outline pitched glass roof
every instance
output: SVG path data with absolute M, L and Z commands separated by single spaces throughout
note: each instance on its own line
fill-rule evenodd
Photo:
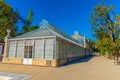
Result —
M 79 40 L 79 42 L 83 47 L 84 45 L 84 36 L 80 35 L 78 31 L 75 31 L 73 36 L 71 37 L 77 40 L 78 42 Z
M 62 31 L 58 29 L 53 25 L 48 22 L 49 21 L 43 20 L 42 20 L 39 25 L 40 28 L 38 29 L 27 33 L 16 37 L 11 39 L 16 39 L 29 38 L 39 37 L 50 36 L 56 36 L 61 38 L 70 40 L 75 42 L 78 43 L 78 41 L 68 35 Z

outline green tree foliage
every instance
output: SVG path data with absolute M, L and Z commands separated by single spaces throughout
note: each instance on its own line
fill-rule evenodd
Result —
M 120 46 L 120 41 L 119 37 L 120 33 L 120 15 L 117 15 L 116 20 L 115 18 L 114 11 L 114 7 L 112 5 L 108 6 L 106 4 L 102 3 L 101 4 L 99 3 L 98 5 L 94 7 L 94 10 L 90 17 L 90 24 L 92 25 L 92 29 L 94 33 L 93 36 L 95 36 L 97 38 L 96 45 L 101 54 L 106 55 L 104 54 L 108 54 L 109 56 L 109 58 L 113 56 L 118 58 L 118 55 L 120 55 L 119 48 L 120 48 L 119 44 Z
M 20 18 L 24 25 L 22 28 L 22 33 L 20 34 L 24 34 L 28 32 L 29 32 L 38 28 L 38 26 L 31 26 L 31 25 L 33 21 L 33 13 L 31 9 L 28 11 L 27 19 L 26 17 L 26 19 Z
M 109 55 L 109 59 L 112 55 L 112 51 L 114 50 L 114 43 L 112 44 L 111 40 L 108 38 L 104 37 L 103 39 L 97 41 L 97 45 L 99 50 L 102 55 L 108 54 Z
M 117 33 L 119 36 L 118 37 L 120 38 L 120 15 L 119 13 L 116 17 L 116 23 L 117 29 L 118 27 Z
M 115 18 L 114 12 L 114 8 L 111 4 L 108 8 L 105 4 L 101 4 L 99 3 L 98 5 L 94 7 L 94 10 L 90 17 L 90 22 L 92 25 L 92 30 L 96 33 L 93 35 L 97 37 L 97 39 L 102 39 L 104 37 L 109 37 L 112 42 L 116 40 L 114 39 L 118 37 L 117 31 L 119 31 L 117 26 L 115 26 L 115 21 L 114 16 Z
M 91 40 L 90 38 L 89 41 L 88 39 L 90 51 L 95 52 L 93 53 L 98 52 L 97 48 L 96 47 L 96 42 Z
M 9 35 L 14 36 L 16 36 L 16 27 L 14 27 L 14 26 L 18 19 L 18 14 L 19 16 L 18 12 L 13 10 L 11 6 L 6 3 L 2 0 L 0 0 L 0 38 L 4 38 L 5 37 L 7 33 L 6 34 L 6 29 L 11 29 L 12 31 L 13 32 Z

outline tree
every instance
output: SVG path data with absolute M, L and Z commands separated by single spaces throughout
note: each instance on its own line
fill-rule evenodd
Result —
M 119 37 L 116 41 L 115 48 L 117 52 L 116 51 L 116 55 L 117 59 L 116 59 L 118 62 L 118 58 L 120 55 L 120 39 Z
M 24 25 L 22 28 L 22 33 L 20 34 L 24 34 L 28 32 L 29 32 L 38 28 L 38 26 L 31 26 L 31 25 L 33 21 L 33 13 L 31 9 L 28 11 L 28 14 L 26 19 L 23 19 L 21 16 L 20 18 Z
M 91 51 L 94 53 L 98 52 L 97 45 L 96 47 L 96 42 L 91 40 L 91 39 L 88 40 L 90 52 Z
M 108 54 L 109 59 L 110 58 L 114 55 L 113 54 L 112 52 L 114 51 L 114 46 L 115 48 L 114 43 L 112 43 L 110 39 L 105 37 L 102 39 L 97 41 L 97 45 L 99 50 L 102 55 Z
M 119 39 L 120 37 L 120 30 L 119 32 L 120 28 L 120 15 L 119 13 L 116 17 L 116 25 L 118 29 L 117 31 L 118 35 Z
M 11 29 L 12 33 L 9 35 L 14 36 L 16 35 L 16 31 L 14 30 L 16 30 L 14 26 L 16 23 L 18 19 L 18 14 L 19 16 L 18 12 L 13 10 L 11 6 L 6 3 L 2 0 L 0 0 L 0 38 L 4 38 L 6 35 L 7 34 L 6 29 Z
M 105 4 L 101 4 L 99 3 L 98 5 L 94 7 L 94 10 L 90 17 L 90 22 L 92 25 L 92 27 L 93 25 L 92 30 L 96 33 L 93 35 L 97 37 L 97 39 L 101 39 L 103 37 L 109 37 L 112 42 L 114 42 L 116 37 L 117 37 L 116 34 L 117 27 L 116 27 L 114 23 L 115 23 L 114 20 L 114 15 L 115 17 L 114 13 L 114 9 L 112 5 L 111 4 L 108 8 Z
M 120 46 L 118 45 L 119 43 L 120 27 L 119 29 L 120 25 L 120 15 L 117 16 L 115 20 L 114 9 L 114 7 L 112 5 L 108 6 L 107 5 L 103 3 L 99 3 L 98 5 L 94 7 L 94 10 L 90 17 L 90 24 L 92 25 L 92 29 L 94 33 L 93 36 L 95 36 L 97 39 L 97 47 L 101 54 L 108 54 L 110 59 L 113 56 L 115 56 L 117 59 L 120 54 L 119 50 Z M 116 22 L 117 20 L 117 24 Z

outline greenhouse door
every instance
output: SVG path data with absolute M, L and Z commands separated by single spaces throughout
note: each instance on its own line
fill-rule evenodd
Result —
M 32 48 L 34 47 L 30 46 L 25 46 L 24 55 L 23 64 L 32 64 Z

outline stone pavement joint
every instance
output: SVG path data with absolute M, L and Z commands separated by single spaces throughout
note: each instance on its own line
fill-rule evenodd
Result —
M 13 78 L 9 80 L 28 80 L 26 79 L 30 78 L 30 76 L 25 74 L 20 74 L 12 73 L 4 72 L 0 72 L 0 76 L 10 77 Z M 1 79 L 0 78 L 0 80 L 1 80 Z

